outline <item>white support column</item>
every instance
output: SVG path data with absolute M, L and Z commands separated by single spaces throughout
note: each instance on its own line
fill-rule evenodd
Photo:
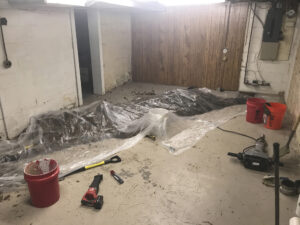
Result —
M 93 84 L 94 94 L 98 94 L 101 95 L 105 94 L 105 89 L 103 69 L 102 45 L 101 32 L 100 18 L 100 14 L 99 10 L 94 8 L 87 9 L 88 21 L 89 34 L 90 44 L 91 56 L 92 70 Z
M 77 41 L 76 30 L 74 13 L 74 9 L 72 8 L 70 11 L 70 21 L 71 27 L 72 41 L 73 55 L 74 61 L 75 79 L 76 83 L 77 101 L 77 106 L 79 106 L 83 104 L 82 94 L 81 81 L 80 72 L 79 61 L 78 50 Z

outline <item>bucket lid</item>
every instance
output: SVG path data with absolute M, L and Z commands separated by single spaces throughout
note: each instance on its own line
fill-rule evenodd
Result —
M 25 175 L 29 176 L 38 177 L 51 174 L 52 173 L 57 169 L 58 165 L 56 161 L 52 159 L 42 159 L 34 161 L 33 161 L 29 163 L 25 166 L 24 173 Z

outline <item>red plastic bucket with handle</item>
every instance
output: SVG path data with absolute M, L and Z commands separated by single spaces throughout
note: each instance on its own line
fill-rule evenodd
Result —
M 246 121 L 247 121 L 251 123 L 261 123 L 263 122 L 264 106 L 264 105 L 266 102 L 264 99 L 260 98 L 248 98 L 247 103 L 247 108 Z
M 27 164 L 24 170 L 24 179 L 27 181 L 30 194 L 31 200 L 32 205 L 39 207 L 47 207 L 53 204 L 58 201 L 60 196 L 59 189 L 58 177 L 59 171 L 59 167 L 56 161 L 52 159 L 41 159 L 43 160 L 38 160 L 31 162 Z
M 264 121 L 265 125 L 263 126 L 269 129 L 277 130 L 281 128 L 282 124 L 282 123 L 286 109 L 286 105 L 284 104 L 271 102 L 265 104 Z

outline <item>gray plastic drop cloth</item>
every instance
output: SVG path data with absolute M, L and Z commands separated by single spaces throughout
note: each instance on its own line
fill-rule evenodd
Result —
M 236 116 L 245 112 L 245 104 L 247 96 L 236 93 L 218 92 L 204 88 L 200 89 L 178 89 L 153 97 L 139 98 L 128 104 L 119 104 L 115 105 L 104 101 L 99 101 L 86 106 L 71 110 L 64 110 L 52 112 L 31 118 L 28 127 L 16 140 L 4 141 L 0 142 L 0 190 L 19 186 L 23 182 L 23 173 L 24 165 L 32 160 L 44 158 L 52 158 L 58 161 L 62 173 L 81 166 L 97 162 L 118 152 L 132 147 L 148 134 L 155 135 L 161 145 L 167 148 L 172 154 L 177 154 L 191 147 L 208 131 Z

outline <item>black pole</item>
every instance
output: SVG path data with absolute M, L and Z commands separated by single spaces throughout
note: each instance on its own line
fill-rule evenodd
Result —
M 279 225 L 279 145 L 278 143 L 274 143 L 273 146 L 274 164 L 275 174 L 275 225 Z

